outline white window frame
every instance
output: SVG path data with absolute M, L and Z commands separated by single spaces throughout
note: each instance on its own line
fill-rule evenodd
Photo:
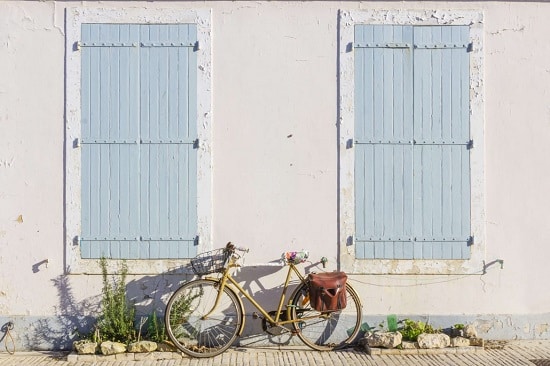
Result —
M 212 195 L 212 157 L 211 153 L 212 131 L 212 104 L 211 13 L 211 9 L 179 9 L 123 8 L 114 9 L 77 7 L 67 9 L 66 18 L 66 106 L 65 141 L 65 272 L 73 274 L 86 273 L 100 273 L 97 259 L 82 259 L 78 239 L 81 234 L 81 151 L 78 145 L 81 135 L 81 53 L 77 46 L 81 36 L 81 24 L 86 23 L 182 24 L 197 24 L 197 29 L 199 46 L 197 52 L 197 126 L 199 143 L 197 169 L 197 210 L 199 245 L 198 252 L 212 249 L 212 211 L 211 207 Z M 171 260 L 146 259 L 142 260 L 125 260 L 130 274 L 185 273 L 182 260 Z M 115 268 L 120 264 L 121 260 L 109 260 L 109 266 Z
M 485 234 L 484 190 L 484 107 L 483 84 L 483 11 L 399 10 L 376 10 L 354 11 L 341 10 L 339 16 L 340 33 L 339 46 L 339 193 L 339 229 L 340 263 L 342 269 L 348 273 L 365 274 L 478 274 L 483 270 L 486 241 Z M 470 55 L 470 131 L 474 146 L 470 156 L 471 194 L 471 230 L 474 241 L 471 247 L 471 258 L 464 260 L 435 260 L 359 259 L 355 258 L 355 234 L 354 168 L 355 152 L 353 147 L 354 135 L 354 56 L 353 48 L 355 24 L 427 25 L 468 25 L 470 29 L 470 40 L 473 44 L 473 49 Z

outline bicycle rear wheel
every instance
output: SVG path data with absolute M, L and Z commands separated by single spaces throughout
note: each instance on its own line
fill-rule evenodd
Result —
M 165 314 L 165 324 L 168 337 L 180 351 L 192 357 L 213 357 L 223 352 L 232 345 L 238 335 L 243 319 L 243 312 L 242 305 L 233 291 L 227 287 L 225 287 L 216 306 L 216 301 L 219 291 L 219 282 L 212 280 L 199 279 L 185 284 L 174 293 L 168 302 Z
M 347 306 L 343 309 L 338 311 L 324 312 L 319 312 L 312 308 L 309 303 L 309 289 L 307 283 L 303 283 L 295 291 L 292 296 L 292 304 L 293 308 L 291 313 L 292 319 L 301 319 L 300 321 L 292 323 L 294 329 L 301 340 L 307 345 L 315 350 L 326 351 L 344 347 L 354 341 L 360 329 L 362 316 L 362 308 L 360 300 L 355 290 L 348 283 L 346 286 Z

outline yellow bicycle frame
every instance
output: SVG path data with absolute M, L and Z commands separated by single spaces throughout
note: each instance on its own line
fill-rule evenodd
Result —
M 210 277 L 206 278 L 207 279 L 218 281 L 219 285 L 218 294 L 214 305 L 211 311 L 202 317 L 202 319 L 206 319 L 217 307 L 223 291 L 226 286 L 237 295 L 240 293 L 254 305 L 268 322 L 274 326 L 279 326 L 302 321 L 303 319 L 318 318 L 320 315 L 291 320 L 291 310 L 295 304 L 288 303 L 286 311 L 286 320 L 280 321 L 280 316 L 285 299 L 287 290 L 293 273 L 300 279 L 300 283 L 304 283 L 306 279 L 298 270 L 293 263 L 288 263 L 289 267 L 282 291 L 275 317 L 273 317 L 244 289 L 237 282 L 232 276 L 230 272 L 232 268 L 239 267 L 239 265 L 233 264 L 229 264 L 223 273 L 222 277 L 218 279 Z M 238 333 L 240 336 L 244 329 L 245 317 L 243 316 L 242 323 Z M 242 302 L 239 296 L 237 297 L 241 303 L 241 309 L 244 309 Z M 228 286 L 228 282 L 232 285 L 233 286 Z

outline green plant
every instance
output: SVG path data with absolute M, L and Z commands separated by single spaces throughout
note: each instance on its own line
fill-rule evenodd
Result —
M 156 314 L 156 311 L 153 311 L 152 315 L 150 316 L 148 320 L 147 335 L 147 339 L 159 343 L 163 342 L 167 339 L 165 327 L 161 317 Z
M 427 333 L 431 334 L 435 333 L 439 333 L 439 329 L 435 329 L 429 324 L 425 323 L 421 321 L 416 321 L 409 319 L 405 319 L 401 322 L 404 324 L 398 331 L 402 334 L 403 340 L 408 341 L 416 341 L 419 335 L 423 333 Z
M 134 325 L 135 315 L 135 306 L 127 301 L 125 288 L 128 271 L 126 263 L 122 262 L 118 273 L 109 278 L 107 270 L 107 260 L 101 257 L 100 264 L 102 273 L 103 287 L 102 292 L 101 313 L 97 323 L 96 336 L 100 340 L 107 340 L 128 343 L 135 339 L 136 333 Z
M 464 324 L 458 323 L 459 324 L 454 324 L 452 327 L 453 329 L 460 330 L 464 329 L 465 325 Z

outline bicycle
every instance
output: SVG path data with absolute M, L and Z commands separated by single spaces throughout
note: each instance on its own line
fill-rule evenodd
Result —
M 277 335 L 288 333 L 298 336 L 307 346 L 319 351 L 328 351 L 345 347 L 352 343 L 360 330 L 362 313 L 362 306 L 358 295 L 349 283 L 346 286 L 347 305 L 343 310 L 317 312 L 309 305 L 309 279 L 297 270 L 297 265 L 307 259 L 307 252 L 298 252 L 298 257 L 288 258 L 283 262 L 288 268 L 277 309 L 273 311 L 266 311 L 233 277 L 231 270 L 241 266 L 238 261 L 249 251 L 229 244 L 224 248 L 200 254 L 191 261 L 193 271 L 200 276 L 219 273 L 218 277 L 208 277 L 196 279 L 186 283 L 176 290 L 168 301 L 165 313 L 165 324 L 168 337 L 179 350 L 192 357 L 213 357 L 226 351 L 243 332 L 245 321 L 245 310 L 239 294 L 246 298 L 261 314 L 254 313 L 254 318 L 262 318 L 264 331 L 270 334 Z M 294 273 L 299 281 L 284 310 L 285 296 Z

